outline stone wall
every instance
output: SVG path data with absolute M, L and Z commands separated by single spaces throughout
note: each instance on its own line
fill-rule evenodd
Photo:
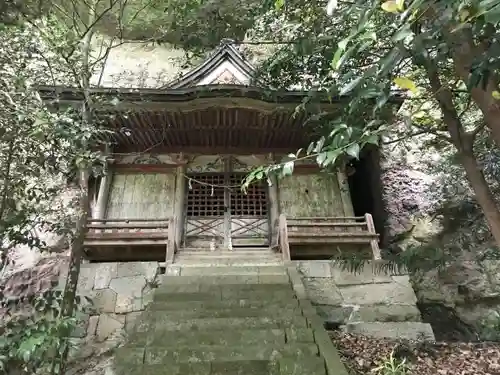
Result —
M 303 278 L 310 299 L 327 325 L 332 328 L 341 327 L 346 330 L 378 336 L 390 337 L 394 335 L 400 337 L 417 338 L 422 334 L 427 338 L 433 338 L 432 330 L 429 325 L 422 323 L 420 313 L 416 305 L 417 301 L 416 297 L 407 275 L 394 275 L 377 272 L 371 264 L 367 264 L 360 273 L 355 273 L 342 270 L 331 261 L 315 261 L 297 261 L 297 267 Z
M 92 312 L 88 315 L 84 326 L 78 336 L 85 338 L 87 342 L 103 343 L 107 340 L 119 340 L 120 336 L 132 325 L 139 314 L 152 300 L 153 290 L 156 286 L 159 267 L 158 262 L 113 262 L 109 263 L 90 263 L 82 265 L 78 286 L 78 293 L 92 298 L 93 304 Z

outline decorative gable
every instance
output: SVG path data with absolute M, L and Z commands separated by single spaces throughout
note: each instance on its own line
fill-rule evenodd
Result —
M 255 70 L 234 45 L 234 42 L 229 40 L 223 40 L 220 45 L 205 61 L 182 77 L 166 85 L 164 88 L 174 89 L 205 85 L 212 85 L 216 84 L 225 85 L 250 85 L 254 74 Z

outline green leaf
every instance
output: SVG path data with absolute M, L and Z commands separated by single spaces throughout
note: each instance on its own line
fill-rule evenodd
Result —
M 359 158 L 360 147 L 359 144 L 352 144 L 346 149 L 346 153 L 350 156 L 357 159 Z
M 385 11 L 391 13 L 398 13 L 399 11 L 398 2 L 394 0 L 390 0 L 383 3 L 382 2 L 381 8 Z
M 495 99 L 500 100 L 500 92 L 495 90 L 495 91 L 492 92 L 492 97 Z
M 368 136 L 364 141 L 367 143 L 375 145 L 378 145 L 379 139 L 377 135 L 376 134 L 372 134 Z
M 326 166 L 330 165 L 335 164 L 336 160 L 341 153 L 341 151 L 339 150 L 333 150 L 335 151 L 330 151 L 327 153 L 327 157 L 325 161 L 324 160 L 324 165 Z
M 281 10 L 283 7 L 285 3 L 285 0 L 275 0 L 275 1 L 274 5 L 276 10 Z
M 290 162 L 285 163 L 283 167 L 282 174 L 283 176 L 287 176 L 292 174 L 293 172 L 294 166 L 294 162 L 292 161 L 288 161 Z
M 397 10 L 399 11 L 403 11 L 404 9 L 404 0 L 396 0 Z
M 414 93 L 418 93 L 418 90 L 415 84 L 411 79 L 403 77 L 398 77 L 394 79 L 394 83 L 401 88 L 408 90 Z
M 397 42 L 403 40 L 409 36 L 414 34 L 413 33 L 409 24 L 405 24 L 402 28 L 397 31 L 391 38 L 393 42 Z
M 316 158 L 316 161 L 319 166 L 323 166 L 323 165 L 327 158 L 328 154 L 328 152 L 323 152 L 319 154 L 318 154 Z
M 341 96 L 346 95 L 350 93 L 360 84 L 364 77 L 362 76 L 360 77 L 358 77 L 348 83 L 348 84 L 341 88 L 339 95 Z
M 340 65 L 340 61 L 342 57 L 342 55 L 345 50 L 350 39 L 351 38 L 347 38 L 345 39 L 344 39 L 338 43 L 338 47 L 332 59 L 331 64 L 330 64 L 332 68 L 336 70 L 339 69 Z

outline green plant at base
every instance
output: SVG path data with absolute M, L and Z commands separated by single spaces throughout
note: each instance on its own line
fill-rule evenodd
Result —
M 21 370 L 23 374 L 47 374 L 58 371 L 56 360 L 61 353 L 75 346 L 74 340 L 63 333 L 74 331 L 82 321 L 85 298 L 77 297 L 77 304 L 78 308 L 73 316 L 62 316 L 61 311 L 61 305 L 63 297 L 62 291 L 56 290 L 49 290 L 25 299 L 8 300 L 4 299 L 0 302 L 2 309 L 5 314 L 3 318 L 4 323 L 0 328 L 0 371 L 8 374 L 11 369 Z
M 380 375 L 408 375 L 410 368 L 405 359 L 399 359 L 394 356 L 394 349 L 388 357 L 383 360 L 382 364 L 372 370 L 377 374 Z

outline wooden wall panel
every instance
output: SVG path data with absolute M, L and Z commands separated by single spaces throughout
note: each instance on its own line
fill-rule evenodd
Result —
M 319 173 L 313 174 L 295 174 L 279 181 L 279 196 L 281 212 L 290 218 L 297 217 L 340 216 L 345 216 L 341 193 L 339 187 L 337 176 Z
M 112 181 L 106 215 L 106 218 L 132 218 L 136 219 L 159 218 L 166 218 L 172 216 L 173 212 L 175 185 L 175 174 L 168 174 L 153 173 L 151 174 L 115 174 Z

